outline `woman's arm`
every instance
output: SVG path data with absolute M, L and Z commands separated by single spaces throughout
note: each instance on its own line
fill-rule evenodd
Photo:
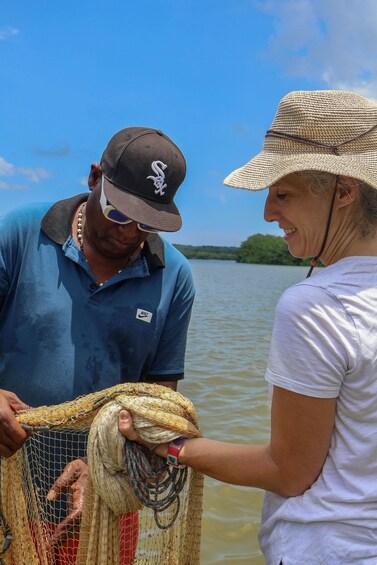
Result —
M 218 480 L 233 484 L 262 488 L 285 497 L 300 495 L 311 486 L 320 473 L 329 449 L 335 416 L 336 399 L 320 399 L 297 394 L 278 387 L 274 387 L 272 403 L 271 440 L 269 446 L 249 445 L 242 445 L 201 438 L 186 440 L 179 454 L 179 462 Z M 132 426 L 132 419 L 127 416 L 127 412 L 121 411 L 119 429 L 128 439 L 140 441 Z M 168 444 L 162 444 L 156 448 L 156 454 L 167 457 Z

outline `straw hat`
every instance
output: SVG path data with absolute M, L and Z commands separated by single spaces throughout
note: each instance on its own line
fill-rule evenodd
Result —
M 252 190 L 261 190 L 273 184 L 286 175 L 295 172 L 307 170 L 314 170 L 352 177 L 365 182 L 377 189 L 377 103 L 352 92 L 328 90 L 324 91 L 294 91 L 285 96 L 281 101 L 271 127 L 267 132 L 262 151 L 242 167 L 234 171 L 225 178 L 224 184 L 231 187 Z

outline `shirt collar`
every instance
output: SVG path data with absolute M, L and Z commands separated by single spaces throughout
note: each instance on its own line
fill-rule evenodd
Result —
M 86 192 L 72 197 L 56 202 L 46 213 L 41 222 L 41 227 L 45 234 L 56 243 L 62 245 L 66 242 L 67 238 L 72 235 L 72 230 L 71 226 L 73 214 L 81 202 L 86 202 L 88 195 Z M 162 238 L 157 234 L 150 234 L 144 242 L 143 253 L 147 262 L 149 270 L 161 267 L 165 267 L 165 261 L 164 244 Z

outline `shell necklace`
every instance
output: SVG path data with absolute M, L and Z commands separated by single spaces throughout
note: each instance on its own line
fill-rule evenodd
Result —
M 77 241 L 78 239 L 80 249 L 83 254 L 87 263 L 87 261 L 84 250 L 84 246 L 83 223 L 83 210 L 87 202 L 84 202 L 80 208 L 77 218 Z M 117 271 L 117 274 L 119 274 L 126 268 L 133 258 L 133 253 L 128 258 L 127 262 L 122 268 Z M 101 288 L 106 282 L 107 284 L 108 279 L 101 283 L 97 283 Z

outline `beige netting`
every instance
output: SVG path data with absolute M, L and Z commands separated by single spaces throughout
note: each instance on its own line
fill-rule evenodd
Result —
M 1 516 L 5 550 L 0 556 L 0 561 L 6 565 L 158 565 L 194 565 L 199 563 L 203 484 L 203 475 L 190 469 L 168 469 L 164 460 L 145 448 L 125 440 L 118 430 L 118 413 L 123 407 L 132 411 L 135 428 L 146 441 L 157 444 L 169 441 L 179 436 L 196 437 L 201 436 L 195 410 L 191 402 L 180 394 L 162 386 L 139 383 L 119 385 L 57 406 L 41 407 L 20 413 L 17 417 L 21 424 L 32 427 L 33 432 L 22 449 L 10 458 L 1 460 Z M 87 463 L 89 473 L 86 481 L 83 512 L 67 533 L 68 539 L 55 542 L 56 528 L 67 516 L 71 503 L 69 489 L 55 500 L 47 497 L 53 483 L 60 476 L 66 465 L 79 459 Z M 125 471 L 125 462 L 129 462 L 133 469 Z M 146 468 L 152 475 L 144 476 Z M 3 545 L 0 535 L 0 553 Z M 146 503 L 141 494 L 149 498 Z M 152 473 L 159 473 L 159 479 Z

